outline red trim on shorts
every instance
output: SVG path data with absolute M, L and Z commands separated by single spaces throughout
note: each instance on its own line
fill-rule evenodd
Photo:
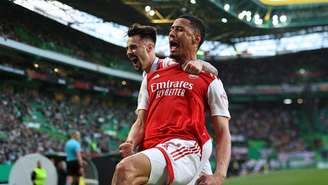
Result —
M 173 156 L 173 158 L 175 161 L 181 158 L 182 157 L 183 157 L 189 154 L 198 154 L 199 153 L 200 155 L 200 150 L 198 149 L 194 149 L 196 150 L 186 150 L 180 153 L 178 154 L 180 155 L 178 155 Z
M 196 151 L 191 151 L 184 153 L 181 155 L 174 158 L 175 161 L 181 158 L 187 156 L 185 155 L 193 154 L 197 154 L 201 152 L 198 150 Z
M 176 151 L 174 151 L 169 154 L 174 155 L 176 153 L 180 152 L 181 150 L 185 150 L 187 148 L 184 146 L 180 148 L 175 150 Z
M 187 147 L 183 147 L 171 153 L 172 157 L 175 161 L 189 154 L 196 154 L 200 152 L 201 150 L 198 144 L 196 143 L 195 142 L 194 146 L 186 148 Z M 174 153 L 176 154 L 173 154 Z
M 169 180 L 168 185 L 172 184 L 174 179 L 174 174 L 173 167 L 171 161 L 169 157 L 163 148 L 158 147 L 154 147 L 158 149 L 159 149 L 162 153 L 167 163 L 167 168 L 169 176 Z
M 188 148 L 184 149 L 174 154 L 171 154 L 173 158 L 182 154 L 189 151 L 195 151 L 200 149 L 197 148 Z

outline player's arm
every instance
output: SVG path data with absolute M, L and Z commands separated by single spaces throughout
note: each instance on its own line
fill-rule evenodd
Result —
M 230 114 L 228 108 L 228 101 L 222 82 L 219 80 L 215 79 L 209 86 L 207 98 L 208 98 L 208 102 L 211 112 L 212 123 L 215 134 L 215 139 L 216 147 L 215 145 L 216 160 L 217 168 L 213 175 L 203 175 L 198 179 L 196 184 L 215 185 L 220 185 L 222 184 L 227 173 L 229 163 L 231 154 L 231 137 L 229 128 L 229 124 Z
M 215 134 L 215 140 L 216 146 L 215 144 L 216 160 L 216 169 L 213 175 L 216 182 L 221 182 L 221 185 L 222 184 L 225 177 L 226 177 L 230 159 L 231 153 L 231 137 L 229 127 L 229 119 L 225 117 L 219 116 L 212 116 L 212 123 Z
M 208 62 L 201 60 L 192 60 L 182 65 L 182 69 L 186 72 L 188 73 L 197 75 L 198 74 L 202 71 L 204 71 L 212 74 L 216 76 L 218 76 L 218 71 L 213 65 Z M 177 64 L 174 60 L 169 58 L 165 58 L 163 61 L 163 67 L 165 68 L 169 66 Z
M 120 153 L 122 157 L 126 157 L 130 155 L 134 154 L 134 153 L 136 149 L 141 143 L 143 139 L 144 133 L 144 122 L 146 114 L 146 110 L 139 110 L 138 113 L 136 121 L 133 124 L 130 130 L 127 138 L 126 141 L 119 146 Z
M 140 88 L 138 99 L 137 115 L 137 119 L 136 120 L 133 124 L 130 130 L 127 138 L 126 141 L 119 146 L 119 150 L 122 157 L 126 157 L 133 154 L 136 149 L 141 143 L 143 141 L 145 126 L 145 122 L 147 114 L 148 102 L 147 81 L 147 76 L 145 76 Z
M 204 61 L 201 61 L 203 65 L 202 70 L 206 72 L 210 73 L 216 76 L 218 76 L 218 71 L 213 65 L 208 62 Z
M 182 66 L 183 70 L 191 74 L 198 74 L 202 71 L 204 71 L 212 74 L 216 76 L 218 75 L 218 71 L 217 70 L 214 66 L 209 63 L 205 61 L 199 60 L 192 60 L 186 63 L 186 64 Z

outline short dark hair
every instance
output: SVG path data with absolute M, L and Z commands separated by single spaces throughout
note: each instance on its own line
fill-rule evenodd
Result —
M 200 42 L 198 46 L 199 49 L 200 47 L 204 41 L 205 37 L 205 31 L 206 33 L 205 26 L 202 20 L 197 17 L 190 15 L 182 15 L 177 18 L 182 18 L 186 19 L 190 21 L 193 28 L 200 33 L 201 38 Z
M 137 23 L 134 23 L 129 29 L 127 33 L 128 37 L 132 37 L 133 36 L 138 35 L 143 39 L 149 39 L 156 43 L 156 38 L 157 32 L 155 27 L 151 26 L 141 25 Z

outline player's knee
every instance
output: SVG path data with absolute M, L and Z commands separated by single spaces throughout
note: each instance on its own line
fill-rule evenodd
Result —
M 136 177 L 137 170 L 130 164 L 132 163 L 127 160 L 123 159 L 120 163 L 117 164 L 115 170 L 117 174 L 118 180 L 118 181 L 122 182 L 126 182 L 122 184 L 132 184 L 133 179 Z

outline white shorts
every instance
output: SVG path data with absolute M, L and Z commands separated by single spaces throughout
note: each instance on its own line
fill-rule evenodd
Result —
M 207 163 L 209 158 L 205 157 L 203 159 L 201 149 L 197 142 L 192 140 L 172 139 L 164 143 L 160 144 L 159 143 L 156 147 L 142 151 L 141 153 L 145 154 L 149 159 L 151 163 L 151 171 L 149 179 L 147 184 L 165 185 L 169 184 L 176 185 L 183 185 L 190 184 L 194 183 L 199 176 L 201 172 L 204 172 L 203 168 L 206 167 L 207 169 L 204 171 L 208 171 L 208 168 Z M 212 151 L 205 151 L 206 155 Z M 205 146 L 205 150 L 208 150 L 209 148 Z
M 202 154 L 201 163 L 196 174 L 190 183 L 187 184 L 190 185 L 195 185 L 196 182 L 199 177 L 203 175 L 213 175 L 211 167 L 210 162 L 209 160 L 212 153 L 212 140 L 209 140 L 203 145 L 202 150 Z

